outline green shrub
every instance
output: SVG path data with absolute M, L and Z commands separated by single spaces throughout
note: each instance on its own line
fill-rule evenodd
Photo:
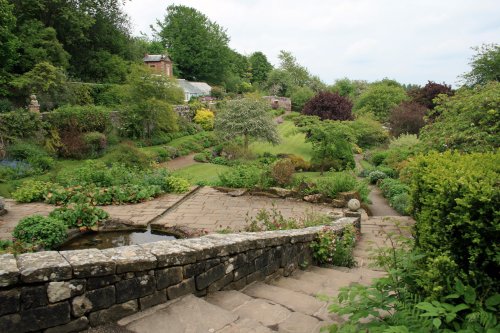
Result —
M 276 184 L 281 186 L 285 186 L 290 184 L 293 178 L 295 171 L 295 166 L 293 162 L 289 159 L 283 159 L 277 161 L 271 168 L 271 176 L 276 183 Z
M 10 112 L 0 113 L 0 137 L 5 141 L 12 142 L 18 139 L 33 139 L 42 131 L 44 124 L 39 115 L 33 112 L 22 109 L 20 109 Z
M 57 208 L 50 213 L 49 216 L 50 217 L 63 221 L 65 225 L 69 228 L 89 228 L 93 227 L 99 223 L 109 218 L 109 214 L 100 208 L 85 203 L 83 204 L 76 204 L 72 206 L 68 206 Z
M 13 105 L 8 99 L 0 98 L 0 113 L 4 113 L 9 112 L 13 110 Z
M 477 287 L 478 298 L 481 298 L 499 291 L 498 274 L 500 267 L 498 232 L 500 197 L 500 189 L 498 181 L 500 177 L 500 151 L 495 153 L 476 153 L 464 155 L 449 152 L 443 153 L 431 153 L 425 156 L 421 155 L 410 162 L 406 172 L 410 182 L 413 213 L 417 221 L 415 226 L 416 248 L 427 256 L 428 260 L 422 262 L 421 273 L 422 273 L 421 286 L 427 294 L 439 294 L 450 292 L 444 277 L 453 275 L 466 283 Z
M 390 197 L 389 204 L 398 212 L 403 215 L 409 215 L 409 214 L 411 210 L 411 197 L 409 193 L 401 193 Z
M 107 145 L 107 139 L 105 134 L 98 132 L 91 132 L 83 134 L 83 139 L 86 145 L 88 150 L 87 154 L 94 157 L 99 155 L 106 149 Z
M 12 197 L 17 201 L 23 203 L 43 201 L 48 189 L 53 185 L 47 182 L 31 180 L 26 180 L 28 181 L 23 182 L 21 186 L 12 193 Z
M 64 132 L 74 132 L 76 131 L 81 133 L 92 132 L 108 133 L 112 128 L 110 114 L 110 110 L 104 107 L 92 105 L 78 106 L 71 106 L 67 105 L 54 110 L 48 114 L 48 122 L 61 133 Z
M 131 142 L 125 142 L 118 145 L 111 150 L 104 158 L 105 163 L 109 164 L 116 163 L 125 165 L 131 167 L 136 167 L 146 169 L 151 165 L 152 160 L 150 156 L 143 152 L 139 149 Z
M 18 142 L 8 146 L 7 153 L 10 159 L 15 160 L 21 160 L 29 163 L 36 173 L 42 173 L 54 168 L 55 162 L 53 158 L 49 156 L 47 152 L 41 147 L 30 143 L 24 142 Z
M 388 133 L 383 127 L 381 123 L 369 116 L 359 116 L 353 122 L 346 122 L 353 130 L 356 137 L 356 141 L 357 145 L 363 148 L 367 148 L 385 143 L 388 139 Z
M 66 227 L 62 221 L 54 218 L 37 215 L 33 215 L 22 219 L 15 228 L 12 234 L 15 239 L 25 243 L 41 246 L 45 249 L 52 249 L 63 243 L 66 238 Z
M 346 172 L 337 172 L 327 175 L 329 176 L 319 179 L 316 183 L 316 187 L 319 192 L 324 195 L 331 198 L 335 198 L 339 192 L 343 192 L 352 191 L 356 190 L 358 183 L 355 176 L 353 174 Z
M 317 240 L 313 241 L 310 246 L 313 251 L 313 258 L 317 260 L 321 264 L 331 264 L 336 266 L 353 267 L 357 264 L 354 258 L 353 253 L 356 237 L 354 226 L 345 226 L 342 234 L 340 235 L 334 230 L 328 227 L 319 232 Z
M 409 186 L 403 183 L 399 180 L 397 179 L 393 179 L 387 178 L 382 180 L 379 184 L 379 187 L 386 198 L 391 198 L 397 195 L 404 193 L 408 193 L 411 191 L 410 190 Z
M 307 161 L 305 161 L 302 157 L 295 155 L 287 155 L 287 157 L 293 164 L 296 171 L 307 171 L 311 168 L 311 164 Z
M 417 153 L 418 146 L 420 141 L 416 135 L 412 134 L 404 134 L 396 138 L 391 140 L 387 152 L 387 156 L 383 162 L 390 167 L 397 168 L 399 167 L 400 163 L 406 160 L 410 157 Z
M 384 172 L 377 170 L 373 170 L 375 171 L 370 172 L 368 176 L 370 183 L 373 184 L 377 183 L 379 180 L 387 178 L 387 176 Z
M 392 168 L 382 165 L 380 165 L 376 167 L 376 171 L 377 170 L 387 175 L 387 177 L 392 178 L 397 178 L 398 176 L 398 172 Z
M 265 187 L 269 186 L 269 181 L 265 174 L 265 170 L 255 165 L 251 164 L 240 164 L 242 165 L 237 165 L 219 175 L 218 185 L 223 186 L 235 188 L 244 188 Z
M 384 162 L 388 155 L 388 152 L 386 151 L 378 151 L 371 154 L 371 156 L 370 161 L 373 165 L 378 166 L 384 163 Z
M 167 176 L 165 180 L 166 184 L 167 192 L 178 193 L 183 193 L 189 191 L 190 187 L 189 183 L 186 179 L 174 176 Z

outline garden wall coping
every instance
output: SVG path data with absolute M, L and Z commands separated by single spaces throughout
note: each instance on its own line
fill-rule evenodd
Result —
M 4 307 L 0 311 L 0 331 L 26 332 L 34 330 L 54 333 L 58 327 L 62 330 L 75 326 L 102 325 L 100 318 L 108 317 L 118 319 L 124 316 L 187 294 L 202 296 L 221 289 L 239 289 L 256 280 L 277 275 L 287 276 L 300 265 L 313 262 L 310 244 L 325 226 L 318 226 L 301 229 L 229 234 L 212 234 L 196 238 L 165 241 L 100 250 L 92 249 L 65 251 L 48 251 L 22 254 L 15 256 L 11 254 L 0 255 L 0 304 Z M 346 225 L 360 226 L 360 217 L 345 217 L 333 222 L 328 227 L 340 233 Z

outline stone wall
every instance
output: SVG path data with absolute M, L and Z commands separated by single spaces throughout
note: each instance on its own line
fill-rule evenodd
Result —
M 159 242 L 101 250 L 95 249 L 68 251 L 51 251 L 21 254 L 16 256 L 9 254 L 0 255 L 0 332 L 27 332 L 34 331 L 47 333 L 64 332 L 78 332 L 90 326 L 96 326 L 115 321 L 123 317 L 187 294 L 202 296 L 218 290 L 240 289 L 252 282 L 280 275 L 287 276 L 301 265 L 312 264 L 311 244 L 323 226 L 302 229 L 253 233 L 224 234 L 213 234 L 197 238 Z M 352 224 L 359 228 L 359 218 L 341 218 L 333 223 L 332 228 L 340 233 L 346 224 Z

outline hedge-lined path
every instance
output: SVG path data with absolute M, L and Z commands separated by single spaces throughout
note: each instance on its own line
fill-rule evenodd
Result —
M 369 185 L 370 193 L 368 197 L 371 203 L 367 205 L 370 209 L 372 216 L 401 216 L 401 214 L 399 213 L 390 206 L 387 200 L 383 195 L 381 191 L 377 186 Z M 355 159 L 356 167 L 360 170 L 364 170 L 360 162 L 364 157 L 360 154 L 355 154 Z

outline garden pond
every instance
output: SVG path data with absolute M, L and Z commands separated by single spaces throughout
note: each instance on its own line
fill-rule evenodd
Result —
M 90 232 L 83 234 L 72 239 L 67 242 L 60 247 L 59 250 L 75 250 L 92 248 L 103 249 L 118 247 L 120 246 L 135 245 L 159 241 L 176 239 L 176 237 L 170 234 L 160 232 L 148 229 L 146 230 L 128 230 L 112 231 Z

